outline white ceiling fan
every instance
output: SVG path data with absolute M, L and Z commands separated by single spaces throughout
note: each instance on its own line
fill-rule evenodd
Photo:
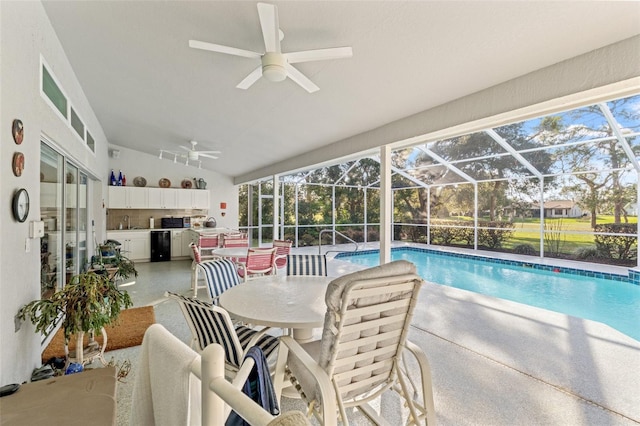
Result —
M 222 151 L 197 151 L 196 149 L 197 141 L 190 141 L 191 147 L 180 146 L 180 148 L 188 151 L 187 155 L 187 159 L 191 161 L 198 161 L 199 157 L 203 157 L 216 159 L 220 158 L 211 154 L 220 154 Z
M 242 57 L 260 59 L 262 63 L 235 87 L 242 89 L 247 89 L 263 76 L 270 81 L 283 81 L 287 76 L 310 93 L 317 92 L 320 88 L 293 66 L 290 64 L 331 59 L 347 58 L 352 56 L 352 47 L 340 47 L 284 53 L 281 52 L 281 41 L 284 36 L 279 26 L 277 9 L 275 5 L 258 2 L 257 6 L 266 50 L 265 54 L 196 40 L 189 40 L 189 46 L 193 48 L 228 54 Z

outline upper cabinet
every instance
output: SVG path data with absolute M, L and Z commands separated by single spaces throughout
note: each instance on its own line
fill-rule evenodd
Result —
M 178 203 L 178 189 L 166 188 L 147 188 L 149 193 L 149 200 L 147 208 L 158 209 L 175 209 L 179 208 Z
M 141 209 L 209 209 L 210 199 L 209 190 L 166 188 L 127 187 L 119 186 L 109 186 L 109 200 L 108 207 L 114 209 L 132 208 Z
M 178 202 L 179 208 L 192 209 L 209 209 L 210 198 L 209 197 L 209 191 L 205 190 L 191 189 L 193 190 L 178 190 Z
M 149 200 L 147 188 L 114 186 L 109 186 L 109 208 L 137 208 L 139 209 L 148 208 L 148 200 Z

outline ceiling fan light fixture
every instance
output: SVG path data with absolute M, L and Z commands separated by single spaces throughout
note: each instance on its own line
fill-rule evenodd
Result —
M 190 151 L 188 154 L 188 160 L 197 161 L 199 156 L 197 152 L 195 151 Z
M 285 68 L 286 60 L 282 54 L 270 52 L 268 52 L 263 55 L 262 60 L 262 75 L 268 80 L 273 82 L 277 82 L 285 80 L 287 76 L 287 72 Z

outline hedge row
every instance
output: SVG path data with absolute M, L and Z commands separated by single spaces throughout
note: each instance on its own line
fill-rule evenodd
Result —
M 637 224 L 627 223 L 629 224 L 599 224 L 595 226 L 594 231 L 598 233 L 625 234 L 631 234 L 631 236 L 619 235 L 596 235 L 594 237 L 597 253 L 600 257 L 624 260 L 631 260 L 636 258 L 638 240 L 637 237 Z

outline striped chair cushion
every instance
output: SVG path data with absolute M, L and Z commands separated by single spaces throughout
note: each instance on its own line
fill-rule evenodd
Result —
M 325 276 L 327 276 L 326 257 L 325 255 L 287 255 L 287 275 Z
M 242 326 L 234 327 L 228 312 L 219 307 L 207 302 L 173 293 L 167 291 L 168 295 L 179 302 L 197 343 L 197 350 L 201 352 L 204 348 L 213 343 L 219 343 L 225 350 L 226 362 L 234 367 L 239 368 L 250 340 L 258 331 Z M 256 346 L 260 347 L 267 358 L 275 350 L 279 342 L 277 338 L 269 335 L 264 335 L 258 341 Z
M 225 291 L 240 283 L 240 279 L 237 272 L 235 264 L 231 260 L 225 259 L 217 260 L 201 262 L 198 266 L 204 273 L 205 278 L 210 297 L 212 298 L 215 304 L 221 294 Z

